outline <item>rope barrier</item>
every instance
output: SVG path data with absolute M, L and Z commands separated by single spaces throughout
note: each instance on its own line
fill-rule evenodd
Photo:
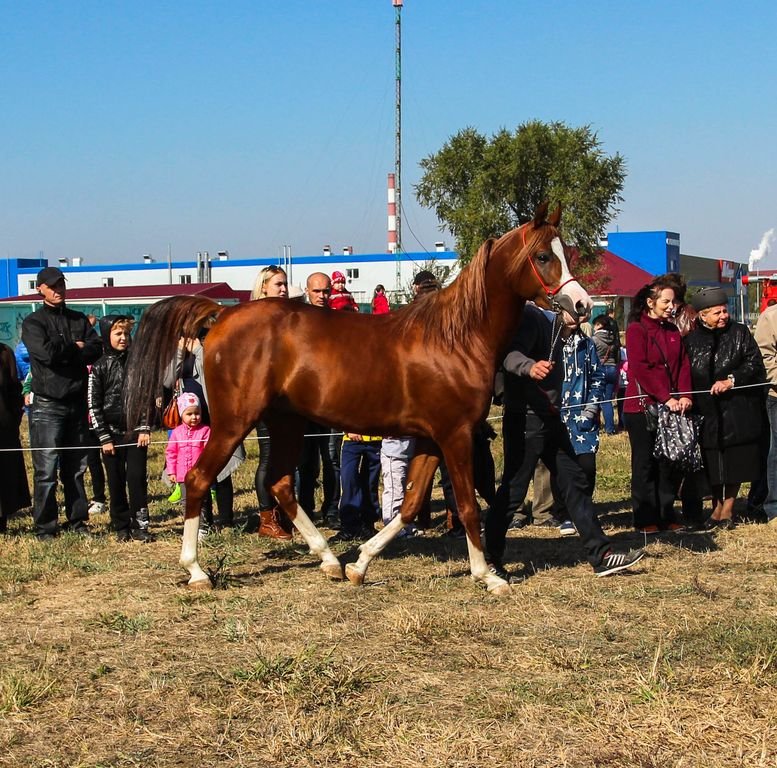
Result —
M 45 451 L 88 450 L 102 447 L 98 444 L 87 446 L 72 446 L 33 448 L 6 448 L 0 449 L 0 453 Z M 561 406 L 559 411 L 580 409 L 593 405 L 600 405 L 606 402 L 615 403 L 644 398 L 644 394 L 606 400 Z M 345 432 L 328 432 L 324 433 L 312 433 L 303 435 L 304 439 L 329 438 L 333 436 L 345 436 Z M 735 385 L 732 390 L 741 390 L 760 387 L 772 387 L 771 381 L 747 385 Z M 709 394 L 709 390 L 695 390 L 691 391 L 674 393 L 677 396 L 700 394 Z M 270 436 L 247 436 L 243 442 L 254 441 L 268 441 Z M 136 447 L 138 442 L 126 443 L 114 443 L 114 448 Z M 172 441 L 150 441 L 148 445 L 167 445 Z M 195 442 L 206 442 L 202 440 L 193 441 L 189 440 L 173 442 L 184 444 Z M 487 421 L 500 421 L 501 416 L 487 417 Z

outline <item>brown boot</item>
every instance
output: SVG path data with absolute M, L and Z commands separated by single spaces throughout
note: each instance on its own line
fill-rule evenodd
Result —
M 282 508 L 278 506 L 275 510 L 280 527 L 290 535 L 293 535 L 295 527 L 291 520 Z
M 292 535 L 284 529 L 280 523 L 279 516 L 279 510 L 273 509 L 274 510 L 260 511 L 260 525 L 257 533 L 261 536 L 265 536 L 278 539 L 287 540 L 291 539 Z

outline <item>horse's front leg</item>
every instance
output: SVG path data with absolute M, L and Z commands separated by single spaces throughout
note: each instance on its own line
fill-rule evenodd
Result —
M 406 525 L 414 520 L 422 506 L 435 471 L 439 463 L 439 457 L 436 453 L 436 445 L 430 440 L 419 438 L 416 442 L 416 452 L 410 464 L 403 503 L 400 512 L 374 536 L 359 547 L 359 557 L 356 563 L 350 563 L 346 566 L 345 575 L 351 583 L 358 586 L 363 584 L 369 564 Z
M 489 592 L 499 596 L 510 594 L 510 585 L 503 579 L 492 573 L 486 561 L 483 549 L 478 505 L 475 497 L 473 463 L 473 445 L 471 431 L 462 429 L 442 448 L 452 485 L 460 519 L 466 532 L 471 575 L 476 582 L 484 584 Z
M 212 585 L 211 580 L 198 564 L 198 539 L 199 521 L 203 500 L 217 476 L 237 447 L 244 435 L 234 430 L 227 432 L 218 429 L 214 426 L 209 440 L 194 467 L 187 473 L 185 482 L 186 492 L 186 503 L 184 519 L 184 527 L 180 563 L 190 574 L 188 585 L 191 589 L 210 589 Z M 238 422 L 233 420 L 232 427 L 238 426 Z
M 190 574 L 188 585 L 190 589 L 197 590 L 210 589 L 212 585 L 211 580 L 198 563 L 198 534 L 201 508 L 204 495 L 209 492 L 210 481 L 206 479 L 202 470 L 195 466 L 187 475 L 185 480 L 186 500 L 182 546 L 179 562 Z

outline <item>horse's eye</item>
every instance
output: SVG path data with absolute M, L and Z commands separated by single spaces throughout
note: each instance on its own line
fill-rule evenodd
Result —
M 542 264 L 547 264 L 550 260 L 550 255 L 546 252 L 541 252 L 536 255 L 536 260 Z

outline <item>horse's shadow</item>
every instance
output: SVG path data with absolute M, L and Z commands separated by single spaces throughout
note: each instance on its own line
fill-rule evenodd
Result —
M 579 537 L 549 537 L 545 535 L 533 535 L 530 525 L 517 536 L 507 538 L 504 561 L 513 577 L 518 580 L 528 579 L 544 571 L 557 568 L 574 568 L 586 562 L 585 552 Z M 379 560 L 397 560 L 415 556 L 431 558 L 442 563 L 459 562 L 462 566 L 449 571 L 451 577 L 463 577 L 469 574 L 467 540 L 432 534 L 425 536 L 402 538 L 391 541 L 371 565 L 372 569 L 379 566 Z M 300 568 L 310 571 L 318 569 L 320 563 L 310 555 L 304 543 L 295 541 L 263 552 L 265 563 L 253 565 L 250 570 L 226 573 L 223 580 L 226 585 L 239 588 L 259 586 L 266 577 Z M 614 548 L 619 551 L 640 548 L 655 542 L 697 553 L 713 552 L 719 549 L 715 534 L 706 531 L 662 534 L 648 538 L 630 528 L 621 528 L 608 534 Z M 358 559 L 360 542 L 334 552 L 344 566 Z M 657 560 L 668 555 L 659 549 L 652 549 L 649 556 Z M 605 519 L 609 527 L 614 524 L 619 515 L 611 515 Z M 211 574 L 211 579 L 218 582 L 218 574 Z M 365 586 L 370 586 L 369 574 Z
M 562 537 L 532 536 L 530 526 L 517 537 L 507 537 L 504 560 L 512 577 L 519 579 L 527 579 L 543 571 L 555 568 L 574 568 L 586 561 L 585 552 L 579 537 Z M 379 558 L 390 560 L 414 555 L 432 557 L 441 562 L 462 561 L 461 576 L 468 573 L 466 540 L 432 536 L 393 540 L 381 554 Z M 715 551 L 719 549 L 714 535 L 708 532 L 668 533 L 646 539 L 644 535 L 630 530 L 619 530 L 608 536 L 615 550 L 624 550 L 642 548 L 654 541 L 698 553 Z M 358 547 L 353 547 L 339 556 L 344 564 L 358 558 Z M 650 552 L 650 557 L 659 558 L 665 556 L 659 551 Z M 451 575 L 459 575 L 457 571 Z

